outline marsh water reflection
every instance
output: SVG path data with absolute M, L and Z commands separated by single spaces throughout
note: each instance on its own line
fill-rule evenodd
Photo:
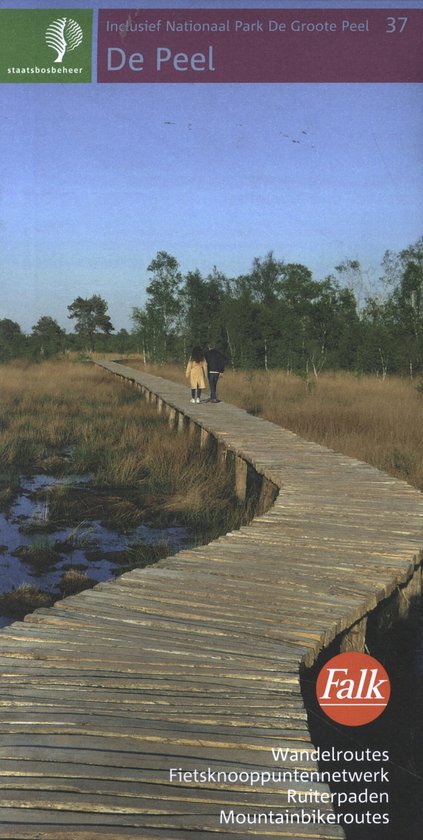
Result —
M 184 527 L 153 528 L 145 524 L 116 529 L 108 526 L 99 518 L 84 517 L 84 498 L 90 490 L 90 477 L 71 476 L 59 479 L 48 475 L 36 475 L 21 478 L 19 492 L 6 512 L 0 512 L 0 593 L 5 593 L 29 583 L 41 590 L 60 597 L 59 585 L 64 573 L 71 568 L 82 571 L 95 581 L 100 582 L 119 574 L 130 565 L 131 557 L 139 546 L 149 547 L 161 542 L 169 554 L 193 543 Z M 81 496 L 81 513 L 77 524 L 67 525 L 51 516 L 52 495 L 62 489 Z M 9 624 L 13 619 L 6 615 L 0 615 L 0 627 Z

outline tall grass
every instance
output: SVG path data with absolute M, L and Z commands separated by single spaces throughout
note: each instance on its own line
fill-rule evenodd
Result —
M 54 598 L 51 594 L 42 591 L 30 584 L 23 584 L 15 590 L 5 593 L 0 594 L 0 613 L 14 619 L 23 619 L 27 613 L 40 608 L 53 606 Z
M 219 382 L 219 397 L 235 404 L 254 414 L 295 432 L 307 439 L 318 442 L 336 451 L 364 461 L 397 477 L 405 480 L 419 490 L 423 490 L 423 395 L 418 387 L 418 381 L 393 377 L 358 376 L 346 373 L 323 373 L 316 379 L 307 380 L 275 370 L 267 373 L 263 371 L 237 372 L 228 370 Z M 186 384 L 184 372 L 180 367 L 168 365 L 154 368 L 149 366 L 149 372 Z M 144 367 L 139 360 L 129 360 L 128 365 Z
M 14 363 L 0 367 L 0 452 L 3 474 L 0 478 L 0 489 L 6 499 L 10 497 L 10 480 L 17 473 L 55 472 L 60 475 L 90 475 L 97 492 L 111 497 L 109 508 L 113 507 L 113 519 L 116 526 L 121 512 L 123 524 L 128 524 L 129 506 L 132 526 L 137 521 L 152 521 L 156 524 L 185 524 L 201 531 L 218 526 L 220 533 L 238 523 L 241 513 L 231 491 L 230 480 L 223 466 L 214 465 L 206 453 L 193 448 L 189 438 L 169 429 L 166 421 L 134 390 L 95 366 L 67 361 L 54 361 L 37 365 Z M 62 488 L 55 494 L 51 492 L 50 507 L 60 519 L 66 518 L 66 498 L 68 494 L 70 519 L 75 520 L 75 494 Z M 86 519 L 89 511 L 85 508 L 81 517 Z M 98 495 L 93 504 L 100 504 Z
M 252 400 L 259 404 L 261 416 L 296 432 L 304 438 L 316 441 L 339 452 L 364 461 L 397 477 L 404 479 L 419 489 L 423 489 L 423 438 L 421 432 L 423 417 L 423 397 L 416 391 L 415 383 L 397 378 L 385 379 L 367 376 L 359 377 L 343 373 L 321 375 L 310 390 L 308 383 L 283 373 L 257 374 L 252 380 L 230 374 L 224 384 L 223 393 L 231 391 L 237 403 L 248 409 Z

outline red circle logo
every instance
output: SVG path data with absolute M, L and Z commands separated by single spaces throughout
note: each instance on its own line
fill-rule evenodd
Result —
M 337 722 L 347 726 L 359 726 L 364 725 L 376 719 L 386 708 L 390 695 L 390 682 L 388 674 L 379 661 L 368 655 L 357 652 L 349 652 L 335 656 L 323 666 L 317 679 L 316 688 L 317 699 L 320 706 L 327 716 Z

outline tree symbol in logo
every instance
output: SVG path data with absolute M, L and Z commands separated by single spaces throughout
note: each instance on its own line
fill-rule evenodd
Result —
M 83 37 L 83 33 L 79 24 L 71 18 L 63 17 L 52 22 L 48 27 L 45 34 L 47 45 L 57 52 L 57 57 L 54 63 L 61 63 L 66 52 L 73 50 L 81 44 Z

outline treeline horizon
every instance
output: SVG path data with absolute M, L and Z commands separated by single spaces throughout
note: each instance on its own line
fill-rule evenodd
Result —
M 22 357 L 40 361 L 71 351 L 127 354 L 140 353 L 146 364 L 185 363 L 193 346 L 217 345 L 233 369 L 281 369 L 301 375 L 318 374 L 323 370 L 339 370 L 361 373 L 414 375 L 423 371 L 423 237 L 400 252 L 387 251 L 382 261 L 381 292 L 375 295 L 366 290 L 363 272 L 357 260 L 344 260 L 325 280 L 315 280 L 308 266 L 277 259 L 271 251 L 264 257 L 255 257 L 248 273 L 231 279 L 216 268 L 205 277 L 197 269 L 182 275 L 177 258 L 160 250 L 147 268 L 152 278 L 146 289 L 146 304 L 132 309 L 133 330 L 120 329 L 116 334 L 108 312 L 108 302 L 97 293 L 87 298 L 78 297 L 67 307 L 69 319 L 75 320 L 74 332 L 67 332 L 49 315 L 43 315 L 26 335 L 18 323 L 8 318 L 0 319 L 0 362 Z

